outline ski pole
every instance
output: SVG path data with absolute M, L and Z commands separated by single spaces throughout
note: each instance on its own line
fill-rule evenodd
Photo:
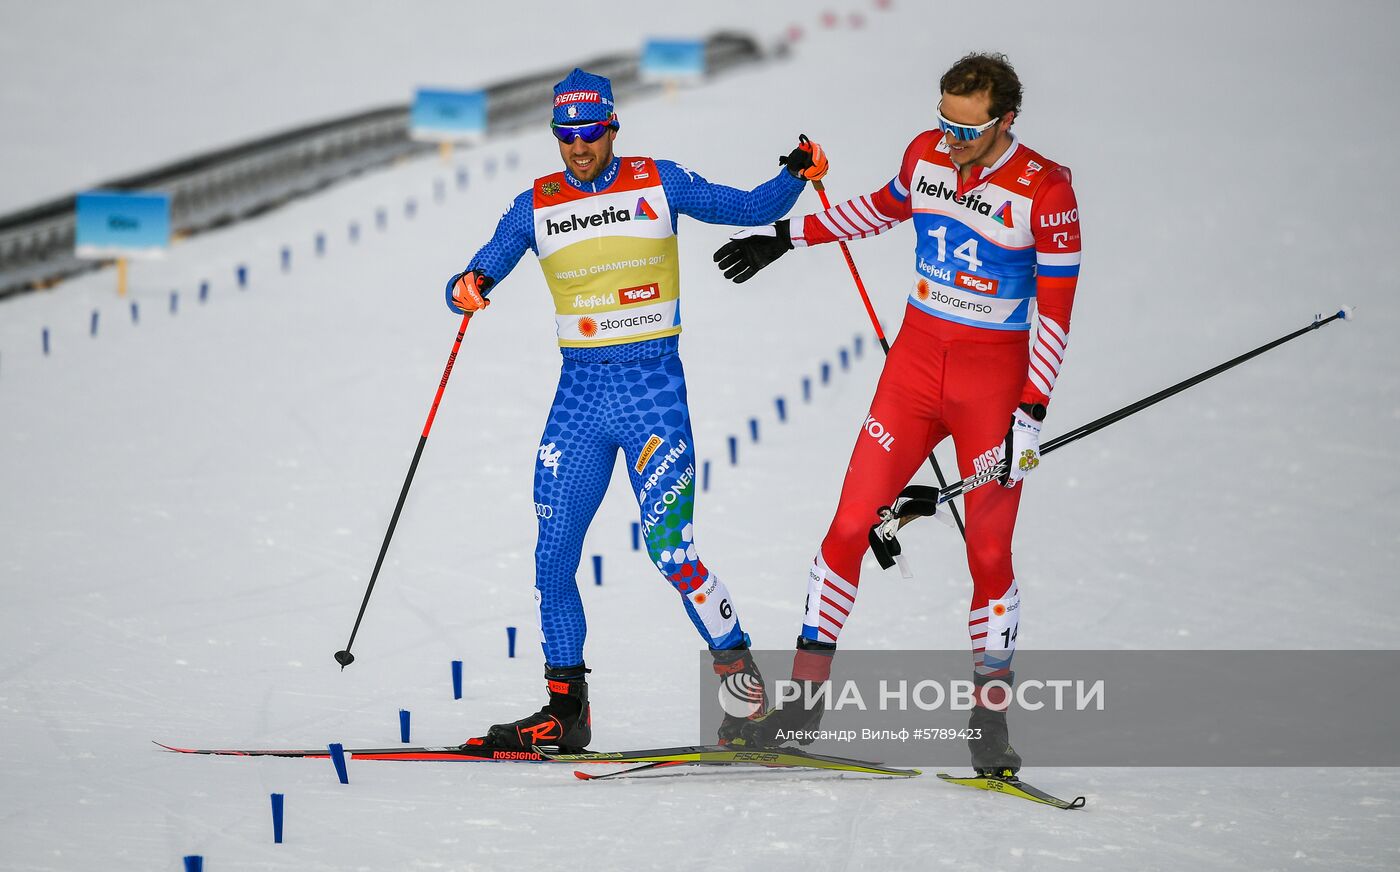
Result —
M 876 336 L 884 354 L 888 356 L 890 347 L 848 247 L 844 240 L 837 240 L 869 318 L 875 330 Z M 932 450 L 928 456 L 941 488 L 947 488 L 947 480 Z M 813 180 L 813 186 L 819 195 L 824 209 L 829 211 L 831 207 L 822 180 Z M 958 529 L 965 541 L 966 535 L 964 525 L 957 508 L 954 504 L 951 510 Z M 799 139 L 805 142 L 808 138 L 802 134 Z
M 346 647 L 333 656 L 343 669 L 355 661 L 350 651 L 364 614 L 402 510 L 447 383 L 467 329 L 472 313 L 467 311 L 463 317 L 443 374 L 414 454 L 404 483 L 378 555 L 373 571 Z
M 1336 320 L 1350 320 L 1353 316 L 1353 307 L 1347 306 L 1326 317 L 1318 313 L 1311 324 L 1214 367 L 1067 432 L 1045 443 L 1039 453 L 1045 455 L 1117 422 L 1279 346 Z M 1009 461 L 1004 459 L 994 467 L 941 489 L 938 499 L 938 505 L 998 478 L 1007 471 Z

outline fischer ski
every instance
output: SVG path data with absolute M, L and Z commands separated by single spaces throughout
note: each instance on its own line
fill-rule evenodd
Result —
M 1047 793 L 1013 776 L 1007 777 L 991 776 L 956 777 L 945 773 L 938 773 L 937 777 L 947 782 L 996 793 L 1000 793 L 1065 810 L 1083 809 L 1087 799 L 1081 795 L 1070 801 L 1064 800 Z
M 681 747 L 619 752 L 590 752 L 578 754 L 558 754 L 540 751 L 546 758 L 554 761 L 580 763 L 639 763 L 647 766 L 601 776 L 590 776 L 586 773 L 575 773 L 583 780 L 591 780 L 659 767 L 652 764 L 687 765 L 744 765 L 820 769 L 836 771 L 909 777 L 921 774 L 920 770 L 889 767 L 878 763 L 812 753 L 792 748 L 747 749 L 730 746 L 687 746 Z
M 489 762 L 498 761 L 550 762 L 549 758 L 535 750 L 508 749 L 481 745 L 465 745 L 436 747 L 424 746 L 375 749 L 345 749 L 345 756 L 357 760 Z M 330 757 L 329 748 L 309 749 L 196 749 L 175 747 L 156 742 L 157 746 L 171 752 L 187 754 L 251 757 L 271 757 L 325 759 Z

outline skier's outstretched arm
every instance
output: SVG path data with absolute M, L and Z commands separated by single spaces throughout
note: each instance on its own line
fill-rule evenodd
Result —
M 929 136 L 937 137 L 937 131 L 929 131 L 917 137 L 906 150 L 899 173 L 886 185 L 868 195 L 848 200 L 823 211 L 800 217 L 780 220 L 771 225 L 737 233 L 714 254 L 714 259 L 727 278 L 739 283 L 746 281 L 770 263 L 794 248 L 836 241 L 846 241 L 880 234 L 910 218 L 909 190 L 913 168 L 927 145 Z
M 491 239 L 473 256 L 466 268 L 449 279 L 445 288 L 447 305 L 456 314 L 483 309 L 490 304 L 487 295 L 493 286 L 503 280 L 514 268 L 527 249 L 536 250 L 532 217 L 533 202 L 531 190 L 518 195 L 502 216 Z
M 671 161 L 660 160 L 656 162 L 667 197 L 672 206 L 673 226 L 677 215 L 685 214 L 706 223 L 745 226 L 767 224 L 785 215 L 795 203 L 807 181 L 819 179 L 826 172 L 827 162 L 820 145 L 805 141 L 782 161 L 785 168 L 771 179 L 748 191 L 711 182 L 688 168 Z

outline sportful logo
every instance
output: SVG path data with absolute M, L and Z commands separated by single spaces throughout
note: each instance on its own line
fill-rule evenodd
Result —
M 546 219 L 546 234 L 551 236 L 560 233 L 567 233 L 588 227 L 596 227 L 633 220 L 632 213 L 625 209 L 619 209 L 610 206 L 601 212 L 589 215 L 582 215 L 572 214 L 558 222 Z M 653 212 L 648 217 L 654 220 L 656 216 Z M 639 201 L 639 207 L 645 205 L 644 201 Z M 646 211 L 651 212 L 648 205 Z
M 647 202 L 644 197 L 639 197 L 636 205 L 634 211 L 635 220 L 656 220 L 657 216 L 650 205 Z

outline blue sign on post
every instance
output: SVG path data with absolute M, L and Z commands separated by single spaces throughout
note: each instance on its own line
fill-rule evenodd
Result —
M 125 258 L 161 258 L 169 247 L 171 238 L 170 199 L 169 194 L 154 192 L 89 191 L 78 194 L 76 200 L 75 252 L 78 257 L 94 259 Z
M 700 79 L 705 75 L 705 59 L 704 44 L 701 40 L 679 39 L 650 39 L 645 43 L 641 58 L 639 72 L 642 79 L 648 81 L 692 81 Z
M 487 132 L 487 97 L 484 91 L 459 91 L 421 88 L 416 90 L 410 117 L 410 132 L 413 139 L 435 141 L 477 141 Z

